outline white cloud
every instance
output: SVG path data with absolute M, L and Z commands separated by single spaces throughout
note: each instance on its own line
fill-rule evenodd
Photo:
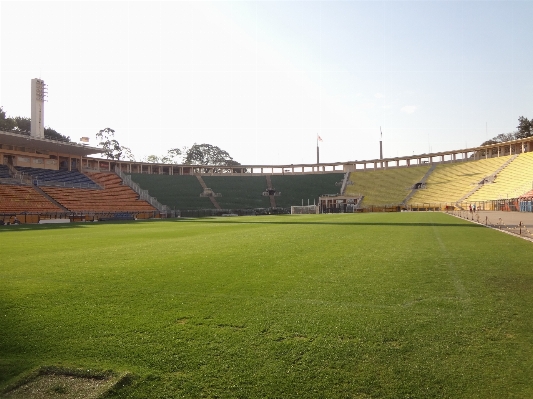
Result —
M 375 92 L 374 97 L 380 99 L 386 97 L 381 93 L 376 93 Z
M 405 113 L 411 114 L 415 112 L 417 110 L 417 106 L 409 105 L 402 107 L 400 110 Z

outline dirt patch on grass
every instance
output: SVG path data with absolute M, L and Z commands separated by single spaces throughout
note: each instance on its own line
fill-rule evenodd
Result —
M 40 369 L 25 377 L 2 393 L 0 398 L 19 399 L 96 399 L 101 397 L 111 389 L 127 378 L 126 374 L 118 376 L 111 373 L 95 373 L 94 377 L 88 373 L 78 372 L 70 370 L 66 370 L 62 371 L 57 369 L 50 371 L 46 369 Z

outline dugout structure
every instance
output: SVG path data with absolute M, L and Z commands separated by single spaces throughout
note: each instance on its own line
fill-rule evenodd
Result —
M 362 201 L 363 197 L 362 195 L 354 196 L 330 195 L 324 195 L 319 198 L 320 213 L 351 213 L 356 212 L 361 201 Z

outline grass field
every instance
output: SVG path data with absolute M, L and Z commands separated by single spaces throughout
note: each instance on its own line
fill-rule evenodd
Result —
M 24 373 L 39 366 L 57 366 L 89 370 L 129 371 L 134 376 L 130 384 L 109 394 L 114 398 L 176 398 L 180 397 L 263 398 L 300 397 L 327 398 L 533 398 L 533 243 L 438 213 L 397 213 L 305 216 L 277 216 L 35 226 L 4 226 L 0 230 L 0 391 Z

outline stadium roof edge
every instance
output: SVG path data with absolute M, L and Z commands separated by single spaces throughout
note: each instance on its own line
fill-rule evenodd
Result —
M 42 151 L 63 153 L 77 156 L 86 157 L 92 154 L 98 154 L 103 152 L 103 150 L 99 148 L 93 147 L 72 142 L 65 142 L 42 138 L 38 138 L 23 134 L 4 131 L 0 131 L 0 144 L 4 144 L 19 147 L 30 148 Z
M 331 162 L 320 163 L 319 165 L 338 166 L 355 164 L 374 163 L 400 161 L 413 160 L 428 158 L 447 156 L 455 154 L 465 154 L 474 153 L 487 150 L 493 148 L 515 146 L 522 144 L 530 143 L 529 148 L 525 152 L 533 151 L 533 136 L 527 138 L 494 144 L 440 152 L 418 154 L 406 156 L 394 157 L 379 159 L 360 160 Z M 227 167 L 226 166 L 179 164 L 166 164 L 137 161 L 119 160 L 121 161 L 112 161 L 116 163 L 125 163 L 159 166 L 168 166 L 170 165 L 183 167 L 202 168 L 232 168 L 236 169 L 247 168 L 289 168 L 312 167 L 316 167 L 317 163 L 295 164 L 280 164 L 276 165 L 252 164 L 244 164 Z

